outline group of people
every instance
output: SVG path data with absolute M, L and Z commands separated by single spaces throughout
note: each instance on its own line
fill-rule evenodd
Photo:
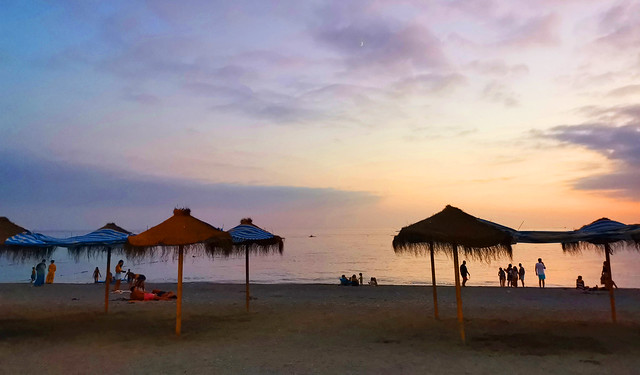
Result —
M 359 277 L 357 277 L 354 273 L 351 278 L 347 278 L 344 274 L 340 277 L 340 285 L 345 286 L 355 286 L 364 285 L 363 282 L 363 277 L 362 273 L 359 273 Z M 375 277 L 371 277 L 370 282 L 369 280 L 368 285 L 373 286 L 377 286 L 377 280 Z
M 51 284 L 54 282 L 55 273 L 57 268 L 54 260 L 51 260 L 47 270 L 46 259 L 42 259 L 42 261 L 32 268 L 30 279 L 33 286 L 40 286 L 44 284 L 44 283 Z M 45 280 L 45 270 L 48 271 Z
M 581 275 L 578 276 L 576 282 L 576 289 L 584 290 L 587 291 L 608 290 L 612 288 L 618 288 L 617 284 L 612 280 L 610 266 L 608 262 L 604 260 L 603 267 L 601 273 L 600 282 L 603 286 L 601 287 L 595 286 L 591 288 L 585 285 L 585 283 Z
M 170 291 L 168 292 L 156 289 L 152 290 L 152 292 L 147 292 L 145 289 L 145 284 L 146 278 L 143 274 L 138 274 L 134 280 L 133 284 L 130 288 L 131 293 L 130 296 L 130 300 L 135 301 L 163 300 L 176 299 L 177 297 L 174 293 Z
M 524 281 L 525 279 L 525 269 L 522 265 L 522 263 L 519 263 L 518 266 L 513 266 L 510 263 L 506 269 L 499 267 L 498 275 L 499 277 L 500 287 L 506 287 L 504 286 L 513 287 L 518 287 L 518 281 L 522 282 L 521 283 L 522 287 L 525 287 Z
M 105 280 L 110 280 L 111 282 L 115 282 L 114 290 L 120 290 L 121 282 L 125 280 L 122 275 L 124 275 L 130 287 L 135 280 L 135 279 L 142 275 L 136 274 L 131 271 L 129 268 L 125 274 L 124 269 L 124 260 L 120 259 L 116 265 L 115 270 L 116 276 L 114 278 L 110 271 L 107 271 L 107 279 Z M 102 276 L 100 272 L 99 267 L 96 267 L 93 274 L 94 283 L 99 283 L 99 278 Z

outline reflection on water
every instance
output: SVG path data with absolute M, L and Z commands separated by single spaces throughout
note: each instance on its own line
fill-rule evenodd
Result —
M 338 283 L 338 277 L 343 274 L 350 275 L 362 272 L 366 282 L 372 275 L 382 284 L 423 285 L 431 283 L 429 257 L 405 254 L 396 256 L 391 245 L 395 229 L 370 230 L 298 231 L 280 232 L 285 238 L 284 255 L 252 256 L 250 260 L 250 276 L 253 283 Z M 577 276 L 581 274 L 587 285 L 595 285 L 599 280 L 604 254 L 596 251 L 586 251 L 579 255 L 564 254 L 559 244 L 523 244 L 514 246 L 513 261 L 507 258 L 489 262 L 482 262 L 466 259 L 471 276 L 467 286 L 498 286 L 498 267 L 505 267 L 510 263 L 522 263 L 526 270 L 525 282 L 527 286 L 537 286 L 537 279 L 534 272 L 534 265 L 540 256 L 547 267 L 547 286 L 574 287 Z M 188 282 L 206 281 L 230 283 L 243 283 L 245 279 L 244 257 L 212 259 L 186 256 L 184 266 L 184 280 Z M 83 257 L 77 263 L 67 255 L 66 249 L 57 249 L 53 256 L 57 264 L 56 282 L 85 283 L 92 282 L 93 269 L 98 265 L 103 276 L 106 263 L 104 255 L 91 258 Z M 619 287 L 640 288 L 640 255 L 635 249 L 617 251 L 612 257 L 612 267 L 614 279 Z M 134 272 L 145 274 L 150 282 L 175 282 L 177 278 L 177 259 L 147 259 L 137 262 L 128 261 L 125 257 L 125 268 L 131 268 Z M 17 264 L 5 259 L 0 259 L 0 282 L 28 282 L 32 264 Z M 452 285 L 454 281 L 453 261 L 442 253 L 435 258 L 437 283 L 441 285 Z M 113 266 L 121 256 L 114 255 L 112 261 Z M 312 232 L 315 237 L 309 237 Z

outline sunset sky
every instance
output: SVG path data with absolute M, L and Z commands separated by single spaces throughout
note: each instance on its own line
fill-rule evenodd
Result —
M 7 1 L 2 2 L 0 21 L 0 214 L 23 226 L 41 229 L 93 229 L 111 220 L 127 228 L 143 229 L 170 217 L 173 207 L 189 206 L 195 216 L 228 229 L 247 216 L 268 229 L 354 227 L 400 227 L 432 215 L 451 203 L 471 214 L 521 229 L 573 229 L 603 216 L 629 223 L 640 223 L 640 2 L 626 1 L 204 1 Z

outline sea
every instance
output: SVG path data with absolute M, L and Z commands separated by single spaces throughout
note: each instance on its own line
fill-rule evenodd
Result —
M 285 238 L 283 254 L 255 255 L 250 256 L 250 283 L 271 284 L 287 283 L 302 284 L 338 284 L 339 277 L 362 273 L 365 283 L 375 276 L 379 285 L 431 285 L 430 256 L 394 253 L 392 242 L 396 228 L 317 230 L 280 230 L 276 232 Z M 575 287 L 576 276 L 581 275 L 587 285 L 592 286 L 598 284 L 604 258 L 603 250 L 586 250 L 579 254 L 565 254 L 559 244 L 518 244 L 513 246 L 513 259 L 505 257 L 488 261 L 467 259 L 461 253 L 460 262 L 466 259 L 470 276 L 467 286 L 499 286 L 498 268 L 521 263 L 525 268 L 525 286 L 531 287 L 539 285 L 533 268 L 538 258 L 542 258 L 546 266 L 546 287 Z M 183 281 L 190 282 L 245 283 L 245 256 L 226 258 L 188 255 L 185 259 Z M 100 253 L 75 260 L 64 248 L 57 248 L 51 257 L 57 266 L 55 283 L 93 283 L 93 270 L 98 267 L 102 275 L 106 274 L 106 254 Z M 112 255 L 112 268 L 119 259 L 124 259 L 125 269 L 145 275 L 148 283 L 177 282 L 177 259 L 172 256 L 131 260 L 119 255 Z M 635 247 L 617 249 L 611 257 L 613 279 L 620 288 L 640 288 L 640 254 Z M 31 269 L 39 261 L 16 262 L 3 256 L 0 260 L 0 283 L 29 283 Z M 454 285 L 454 267 L 452 258 L 439 252 L 435 258 L 437 285 Z M 48 235 L 62 237 L 85 234 L 91 230 L 81 231 L 41 231 Z

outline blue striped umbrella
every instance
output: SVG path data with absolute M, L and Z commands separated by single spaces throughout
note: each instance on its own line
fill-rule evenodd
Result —
M 228 233 L 231 235 L 234 246 L 237 252 L 244 252 L 246 257 L 246 265 L 245 269 L 246 277 L 246 307 L 248 313 L 249 311 L 250 300 L 249 275 L 249 253 L 252 252 L 272 253 L 278 251 L 281 255 L 283 251 L 283 238 L 273 234 L 253 224 L 250 218 L 241 219 L 241 224 L 229 230 Z

